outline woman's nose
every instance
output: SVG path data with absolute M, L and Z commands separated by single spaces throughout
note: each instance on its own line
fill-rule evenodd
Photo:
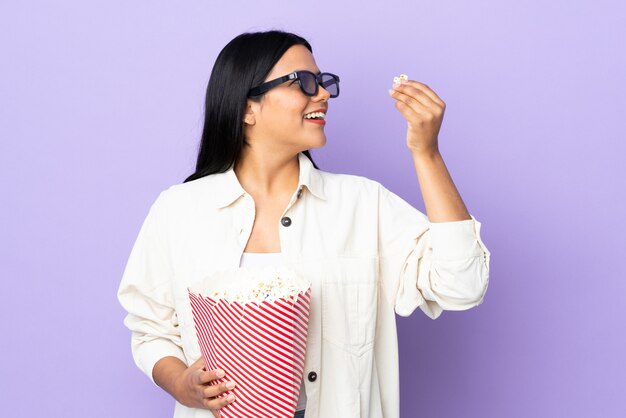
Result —
M 318 96 L 322 96 L 323 97 L 327 100 L 329 99 L 330 95 L 330 93 L 324 88 L 320 85 L 319 84 Z

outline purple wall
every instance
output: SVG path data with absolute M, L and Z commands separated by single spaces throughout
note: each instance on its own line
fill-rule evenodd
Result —
M 626 417 L 624 320 L 626 312 L 623 258 L 626 240 L 624 183 L 625 45 L 625 7 L 619 1 L 420 2 L 373 5 L 351 1 L 335 4 L 314 3 L 113 1 L 6 2 L 0 6 L 0 170 L 3 188 L 0 220 L 2 295 L 0 330 L 0 415 L 8 417 L 172 417 L 173 399 L 150 383 L 132 362 L 129 331 L 121 324 L 125 314 L 115 296 L 124 266 L 142 222 L 158 192 L 191 174 L 202 121 L 203 94 L 214 60 L 223 46 L 240 32 L 276 28 L 297 32 L 310 41 L 319 67 L 342 77 L 342 97 L 330 102 L 326 147 L 311 152 L 322 170 L 363 175 L 379 181 L 425 212 L 405 137 L 406 124 L 387 92 L 394 76 L 402 72 L 429 85 L 448 105 L 439 139 L 442 154 L 468 209 L 483 224 L 482 237 L 492 253 L 490 285 L 484 304 L 467 312 L 446 312 L 434 322 L 417 310 L 411 318 L 398 318 L 401 370 L 401 409 L 403 417 Z

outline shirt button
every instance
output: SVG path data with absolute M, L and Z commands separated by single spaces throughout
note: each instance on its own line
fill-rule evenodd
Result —
M 283 217 L 281 220 L 282 225 L 287 227 L 291 225 L 291 219 L 288 217 Z
M 301 198 L 300 197 L 302 193 L 302 189 L 299 189 L 297 193 L 297 198 Z
M 316 372 L 313 371 L 308 374 L 308 380 L 312 382 L 316 380 L 317 376 Z

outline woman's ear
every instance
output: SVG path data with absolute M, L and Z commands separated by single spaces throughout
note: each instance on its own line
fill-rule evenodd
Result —
M 252 107 L 252 102 L 248 99 L 244 116 L 244 123 L 249 125 L 253 125 L 256 123 L 255 119 L 255 115 L 254 111 Z

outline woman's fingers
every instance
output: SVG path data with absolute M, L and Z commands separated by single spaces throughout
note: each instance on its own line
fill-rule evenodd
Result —
M 404 103 L 409 106 L 412 110 L 421 115 L 426 115 L 428 112 L 436 109 L 437 104 L 421 91 L 406 84 L 403 84 L 393 87 L 391 95 L 395 99 Z
M 209 398 L 209 397 L 203 399 L 204 406 L 209 409 L 220 409 L 232 403 L 236 400 L 236 396 L 233 394 L 228 394 L 227 396 L 219 397 L 213 397 Z
M 445 104 L 427 85 L 409 79 L 408 82 L 394 86 L 390 91 L 391 96 L 397 100 L 395 106 L 403 115 L 407 120 L 409 125 L 421 130 L 424 123 L 430 123 L 442 119 L 445 108 Z
M 418 90 L 439 106 L 441 107 L 445 107 L 445 103 L 441 99 L 430 87 L 423 83 L 413 80 L 408 80 L 406 85 L 410 86 Z
M 395 89 L 391 95 L 395 99 L 398 101 L 395 104 L 397 108 L 402 109 L 403 105 L 405 105 L 407 109 L 411 110 L 422 117 L 426 117 L 428 108 L 422 103 L 418 100 L 411 96 Z M 407 120 L 411 121 L 412 117 L 409 112 Z
M 203 388 L 203 398 L 210 398 L 218 396 L 225 392 L 232 390 L 235 386 L 234 381 L 231 388 L 226 385 L 232 382 L 227 382 L 217 385 L 208 385 Z
M 209 409 L 219 409 L 235 401 L 235 395 L 231 393 L 221 397 L 221 395 L 231 390 L 237 385 L 231 381 L 218 384 L 207 384 L 224 377 L 224 371 L 220 369 L 215 370 L 203 371 L 198 374 L 198 381 L 202 391 L 201 396 L 202 397 L 204 406 Z
M 219 417 L 219 409 L 235 401 L 236 399 L 234 393 L 226 393 L 235 388 L 235 382 L 226 382 L 211 384 L 210 383 L 224 377 L 225 373 L 223 369 L 210 370 L 206 370 L 202 357 L 201 357 L 188 368 L 192 370 L 192 385 L 189 389 L 194 395 L 196 402 L 200 402 L 204 408 L 211 410 L 215 417 Z
M 216 369 L 218 370 L 200 371 L 198 374 L 198 384 L 205 384 L 210 382 L 221 378 L 224 377 L 224 371 L 220 369 Z

